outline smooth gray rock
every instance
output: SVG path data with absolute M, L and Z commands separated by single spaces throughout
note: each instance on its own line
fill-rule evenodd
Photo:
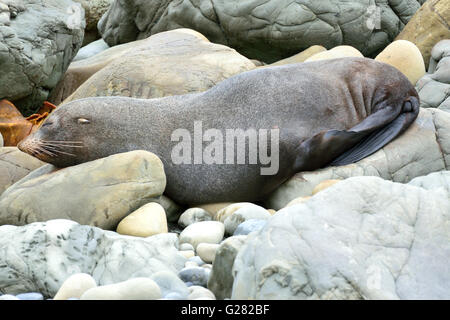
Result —
M 6 98 L 14 103 L 23 113 L 27 115 L 35 111 L 47 98 L 51 89 L 55 87 L 68 67 L 70 62 L 81 46 L 85 27 L 84 10 L 80 5 L 70 0 L 2 0 L 0 11 L 0 99 Z
M 28 223 L 56 219 L 69 219 L 82 224 L 97 226 L 109 230 L 115 229 L 118 223 L 129 214 L 158 197 L 163 193 L 166 183 L 166 179 L 161 161 L 155 154 L 142 150 L 117 154 L 104 158 L 74 166 L 60 169 L 48 164 L 34 171 L 7 189 L 0 197 L 0 225 L 4 224 L 23 225 Z
M 416 177 L 423 176 L 436 171 L 450 170 L 450 114 L 446 112 L 432 108 L 426 109 L 422 108 L 416 121 L 400 136 L 372 155 L 356 163 L 344 166 L 334 167 L 329 167 L 319 170 L 308 172 L 299 172 L 283 184 L 269 196 L 266 202 L 266 208 L 281 209 L 292 200 L 299 197 L 310 196 L 315 186 L 323 181 L 333 179 L 343 179 L 355 176 L 376 176 L 396 182 L 406 183 Z
M 80 60 L 86 59 L 99 53 L 109 48 L 108 44 L 105 43 L 103 39 L 99 39 L 83 47 L 79 50 L 77 54 L 72 61 L 72 62 Z
M 81 273 L 89 273 L 100 286 L 121 282 L 135 277 L 150 277 L 160 271 L 169 271 L 177 274 L 183 267 L 186 259 L 177 253 L 177 236 L 173 234 L 161 234 L 145 238 L 123 236 L 111 231 L 105 231 L 99 228 L 78 224 L 69 220 L 52 220 L 44 223 L 34 223 L 19 227 L 8 225 L 0 226 L 0 293 L 16 294 L 23 292 L 40 292 L 47 297 L 53 297 L 66 279 L 72 274 Z
M 450 39 L 442 40 L 435 45 L 432 49 L 428 73 L 421 78 L 416 84 L 416 88 L 419 94 L 421 102 L 421 107 L 428 108 L 437 108 L 450 113 Z
M 176 293 L 178 295 L 177 299 L 187 299 L 189 293 L 189 289 L 185 284 L 175 273 L 168 271 L 161 271 L 151 275 L 151 279 L 156 282 L 161 290 L 161 293 L 163 297 L 167 298 L 168 295 Z
M 224 240 L 217 251 L 213 265 L 212 271 L 207 285 L 208 289 L 212 291 L 218 299 L 230 298 L 234 279 L 234 276 L 232 272 L 234 261 L 237 254 L 244 244 L 248 236 L 233 236 Z
M 206 287 L 210 275 L 210 271 L 206 268 L 198 267 L 187 267 L 179 271 L 178 276 L 180 279 L 186 283 L 190 282 L 192 285 L 196 285 L 204 287 Z
M 205 35 L 210 41 L 231 46 L 248 57 L 268 62 L 278 61 L 317 44 L 330 48 L 340 45 L 351 45 L 358 49 L 366 56 L 370 56 L 381 50 L 390 43 L 419 8 L 421 4 L 416 0 L 354 0 L 350 1 L 338 0 L 323 1 L 309 0 L 301 1 L 279 0 L 251 0 L 247 1 L 233 0 L 164 1 L 115 0 L 99 22 L 98 27 L 103 39 L 111 46 L 144 38 L 157 33 L 182 27 L 194 29 Z
M 16 295 L 17 298 L 21 300 L 44 300 L 44 298 L 42 294 L 37 292 L 31 292 L 29 293 L 24 293 Z
M 9 187 L 20 180 L 26 176 L 31 172 L 36 169 L 47 164 L 32 156 L 20 151 L 17 147 L 4 147 L 0 149 L 0 195 Z
M 233 234 L 234 236 L 243 235 L 247 235 L 252 232 L 255 232 L 260 230 L 266 225 L 267 221 L 268 220 L 254 219 L 249 219 L 239 224 Z
M 231 299 L 450 299 L 450 265 L 447 260 L 450 255 L 450 194 L 448 190 L 450 171 L 444 172 L 420 178 L 420 185 L 435 185 L 430 189 L 387 181 L 376 177 L 355 177 L 347 179 L 320 192 L 304 203 L 279 210 L 261 231 L 250 235 L 235 259 L 233 268 L 234 280 Z M 446 187 L 435 189 L 437 181 L 443 181 Z

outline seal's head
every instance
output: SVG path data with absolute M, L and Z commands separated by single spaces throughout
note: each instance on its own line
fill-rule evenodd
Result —
M 44 121 L 37 131 L 27 137 L 18 144 L 18 148 L 22 151 L 31 155 L 41 160 L 52 164 L 58 167 L 65 167 L 75 165 L 107 156 L 115 152 L 101 152 L 107 150 L 111 150 L 111 146 L 105 145 L 105 136 L 110 136 L 116 126 L 114 124 L 114 117 L 105 117 L 105 107 L 102 103 L 98 103 L 98 98 L 88 98 L 74 101 L 59 107 Z

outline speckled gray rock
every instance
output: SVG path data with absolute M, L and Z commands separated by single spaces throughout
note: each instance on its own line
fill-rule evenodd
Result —
M 20 151 L 17 147 L 4 147 L 0 149 L 0 195 L 9 187 L 27 175 L 32 171 L 46 164 L 46 163 L 39 160 L 25 153 Z
M 0 99 L 5 98 L 13 102 L 23 113 L 28 114 L 41 106 L 43 101 L 47 99 L 49 92 L 58 82 L 68 67 L 70 62 L 81 46 L 85 28 L 84 11 L 80 5 L 70 0 L 22 0 L 18 1 L 2 0 L 3 5 L 0 9 L 0 16 L 5 18 L 0 18 L 0 71 Z
M 428 73 L 421 78 L 416 84 L 416 88 L 419 94 L 421 102 L 421 107 L 428 108 L 437 108 L 445 111 L 450 112 L 450 39 L 439 41 L 434 47 L 431 52 L 431 56 Z
M 428 190 L 417 186 L 390 182 L 376 177 L 355 177 L 347 179 L 320 192 L 304 203 L 279 210 L 260 232 L 249 235 L 247 241 L 236 257 L 233 268 L 234 276 L 232 299 L 239 299 L 450 299 L 450 267 L 448 260 L 450 253 L 450 195 L 447 188 L 436 188 L 436 176 L 421 177 L 421 185 L 427 185 L 429 180 L 433 180 L 434 187 Z M 443 180 L 448 187 L 450 175 L 448 171 L 438 174 L 446 176 Z
M 137 277 L 150 277 L 157 272 L 165 270 L 176 273 L 183 268 L 186 259 L 179 255 L 177 249 L 177 234 L 161 234 L 146 238 L 123 236 L 111 231 L 105 231 L 99 228 L 81 225 L 69 220 L 52 220 L 44 223 L 34 223 L 20 227 L 8 225 L 0 226 L 0 293 L 7 293 L 12 294 L 37 291 L 48 297 L 53 297 L 66 279 L 72 274 L 81 273 L 90 273 L 99 285 L 111 284 Z
M 292 200 L 299 197 L 310 196 L 314 187 L 324 180 L 337 179 L 343 179 L 354 176 L 378 176 L 384 179 L 404 183 L 414 178 L 438 171 L 450 169 L 450 114 L 446 112 L 432 108 L 425 109 L 421 108 L 418 118 L 402 135 L 374 154 L 356 163 L 338 167 L 330 167 L 310 172 L 300 172 L 295 175 L 270 195 L 266 204 L 266 208 L 281 209 Z
M 166 179 L 161 160 L 155 155 L 146 151 L 138 150 L 125 153 L 117 154 L 101 159 L 62 169 L 57 168 L 51 165 L 46 165 L 34 171 L 5 191 L 0 198 L 0 225 L 5 224 L 22 225 L 33 222 L 55 219 L 70 219 L 82 224 L 98 226 L 104 229 L 113 230 L 124 217 L 163 193 L 166 183 Z
M 103 38 L 110 46 L 144 38 L 159 32 L 184 27 L 196 30 L 204 34 L 210 41 L 231 46 L 246 56 L 267 62 L 273 62 L 297 53 L 315 44 L 323 45 L 329 49 L 342 44 L 354 46 L 367 56 L 387 46 L 420 7 L 419 1 L 415 0 L 357 0 L 347 1 L 339 0 L 321 1 L 309 0 L 301 1 L 279 0 L 252 0 L 243 2 L 239 0 L 159 1 L 146 1 L 136 0 L 128 1 L 116 0 L 100 21 L 98 26 Z
M 208 289 L 212 291 L 218 299 L 230 298 L 231 296 L 232 289 L 234 278 L 232 271 L 235 258 L 237 254 L 244 244 L 248 236 L 233 236 L 224 240 L 217 251 L 211 274 L 207 285 Z
M 189 209 L 182 213 L 180 217 L 179 218 L 178 223 L 180 226 L 184 228 L 191 224 L 198 222 L 207 221 L 211 221 L 212 219 L 211 215 L 205 210 L 201 208 L 189 208 Z

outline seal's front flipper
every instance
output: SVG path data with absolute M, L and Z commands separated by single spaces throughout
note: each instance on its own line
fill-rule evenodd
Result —
M 379 113 L 385 110 L 381 110 L 373 114 L 376 118 L 376 122 L 371 119 L 372 115 L 353 128 L 348 131 L 352 132 L 359 132 L 367 135 L 365 138 L 333 160 L 330 164 L 332 166 L 337 166 L 344 165 L 356 162 L 374 153 L 386 145 L 393 140 L 410 126 L 414 122 L 418 115 L 419 111 L 419 100 L 412 96 L 410 99 L 404 102 L 401 113 L 391 122 L 380 127 L 379 118 L 380 120 Z
M 412 96 L 408 101 L 405 102 L 400 114 L 396 115 L 388 108 L 383 108 L 369 116 L 356 126 L 348 130 L 331 130 L 320 132 L 313 137 L 301 143 L 297 150 L 297 156 L 294 167 L 296 171 L 313 170 L 329 165 L 335 166 L 353 163 L 362 159 L 372 154 L 383 147 L 405 130 L 417 117 L 419 110 L 419 100 Z

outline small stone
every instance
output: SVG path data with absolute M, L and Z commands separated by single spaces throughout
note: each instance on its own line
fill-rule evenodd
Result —
M 167 298 L 167 294 L 174 293 L 178 294 L 178 299 L 186 299 L 189 294 L 188 288 L 184 282 L 174 273 L 169 271 L 160 271 L 152 275 L 151 279 L 155 281 L 158 285 L 161 290 L 161 295 L 165 298 Z
M 156 234 L 167 233 L 168 231 L 166 215 L 163 207 L 157 203 L 153 202 L 145 205 L 130 214 L 121 221 L 117 227 L 117 232 L 120 234 L 141 237 L 148 237 Z
M 2 135 L 0 132 L 0 147 L 1 149 L 4 145 L 4 140 Z
M 200 299 L 204 300 L 209 299 L 216 300 L 216 298 L 213 292 L 210 291 L 210 290 L 200 286 L 192 285 L 194 286 L 190 286 L 189 289 L 190 293 L 188 297 L 188 300 L 195 300 Z
M 70 298 L 80 298 L 83 294 L 83 293 L 92 288 L 97 286 L 96 282 L 92 276 L 88 274 L 82 273 L 78 273 L 71 276 L 65 280 L 58 291 L 54 297 L 54 300 L 66 300 Z
M 198 264 L 196 262 L 192 261 L 186 261 L 185 266 L 185 268 L 194 267 L 198 267 Z
M 210 213 L 211 217 L 215 217 L 220 210 L 234 203 L 232 202 L 222 202 L 220 203 L 215 203 L 200 205 L 198 205 L 198 207 L 203 209 Z
M 347 45 L 342 45 L 333 48 L 327 51 L 323 51 L 316 54 L 312 56 L 305 60 L 305 62 L 333 59 L 339 58 L 350 57 L 363 57 L 362 53 L 358 50 L 357 49 Z
M 184 243 L 180 245 L 179 248 L 180 251 L 191 250 L 192 250 L 193 252 L 194 248 L 191 244 L 187 243 Z
M 375 59 L 376 60 L 393 66 L 405 75 L 414 86 L 420 78 L 426 73 L 424 60 L 420 51 L 413 42 L 405 40 L 396 40 L 386 47 Z
M 229 216 L 225 219 L 224 223 L 225 229 L 227 234 L 233 235 L 237 227 L 243 222 L 250 219 L 267 220 L 272 216 L 265 208 L 253 204 L 247 205 L 242 207 L 235 211 Z
M 194 256 L 190 258 L 189 257 L 189 261 L 195 262 L 198 266 L 201 266 L 206 263 L 198 256 Z
M 178 223 L 180 226 L 184 228 L 194 223 L 199 222 L 205 221 L 209 221 L 213 220 L 209 212 L 201 208 L 190 208 L 181 214 L 180 219 L 179 217 Z
M 308 196 L 304 197 L 299 197 L 292 200 L 284 207 L 287 207 L 298 204 L 306 202 L 307 200 L 311 198 L 311 196 Z
M 20 299 L 13 295 L 6 294 L 4 295 L 0 295 L 0 301 L 5 300 L 20 300 Z
M 314 195 L 319 192 L 343 180 L 329 179 L 331 180 L 326 180 L 321 182 L 313 189 L 312 194 Z
M 233 236 L 242 235 L 247 235 L 251 233 L 251 232 L 255 232 L 260 230 L 266 225 L 267 221 L 268 220 L 253 219 L 249 219 L 239 224 L 234 233 Z
M 24 293 L 16 295 L 17 298 L 21 300 L 44 300 L 43 294 L 35 292 L 30 292 L 32 293 Z
M 210 273 L 207 269 L 200 267 L 193 267 L 191 268 L 183 268 L 178 274 L 179 278 L 185 282 L 190 282 L 195 285 L 206 287 Z
M 213 265 L 208 263 L 206 263 L 200 267 L 208 269 L 212 270 Z
M 276 212 L 276 210 L 274 209 L 267 209 L 268 212 L 272 215 L 274 215 Z
M 201 243 L 199 243 L 196 250 L 198 256 L 205 262 L 208 263 L 212 263 L 214 260 L 216 252 L 220 245 L 219 244 Z
M 182 231 L 179 237 L 179 243 L 190 243 L 195 249 L 200 242 L 210 243 L 220 243 L 223 239 L 225 228 L 223 223 L 215 221 L 204 221 L 191 224 Z
M 184 300 L 187 298 L 185 297 L 184 297 L 177 292 L 171 292 L 167 294 L 166 294 L 163 299 L 172 300 Z
M 149 278 L 134 278 L 126 281 L 113 284 L 95 287 L 88 290 L 81 296 L 80 300 L 155 300 L 161 298 L 161 290 L 155 281 Z
M 187 259 L 191 259 L 190 258 L 195 256 L 195 254 L 194 250 L 185 250 L 183 251 L 179 251 L 178 253 Z

